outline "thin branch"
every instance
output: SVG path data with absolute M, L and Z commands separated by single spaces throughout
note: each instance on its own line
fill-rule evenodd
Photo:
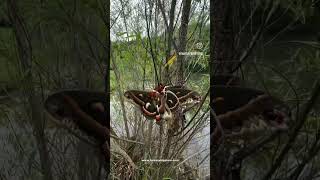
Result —
M 244 51 L 240 57 L 239 63 L 237 64 L 235 68 L 230 71 L 230 73 L 234 73 L 237 69 L 239 69 L 243 62 L 247 59 L 258 41 L 258 40 L 265 29 L 267 23 L 275 10 L 275 8 L 273 6 L 273 0 L 270 0 L 268 6 L 267 4 L 267 9 L 271 9 L 268 14 L 266 18 L 253 37 L 249 44 L 248 48 Z
M 315 137 L 316 137 L 316 139 L 313 143 L 312 146 L 309 151 L 307 155 L 290 176 L 289 179 L 297 179 L 307 164 L 317 155 L 320 150 L 320 145 L 318 143 L 320 139 L 319 138 L 320 134 L 320 130 L 318 130 L 318 131 Z
M 112 64 L 114 71 L 116 79 L 118 83 L 117 82 L 118 87 L 117 89 L 121 105 L 123 113 L 122 112 L 123 116 L 124 122 L 127 138 L 128 137 L 129 139 L 130 135 L 128 123 L 128 119 L 126 113 L 126 108 L 124 102 L 123 96 L 121 92 L 121 87 L 120 83 L 121 83 L 120 77 L 120 73 L 117 68 L 116 62 L 115 61 L 115 57 L 112 57 L 111 60 L 112 60 Z
M 150 48 L 150 52 L 152 59 L 155 72 L 155 80 L 158 85 L 159 85 L 160 81 L 159 80 L 157 68 L 156 64 L 157 60 L 155 55 L 153 49 L 150 33 L 150 28 L 151 18 L 148 22 L 147 9 L 147 3 L 145 0 L 145 18 L 147 31 L 147 35 Z M 151 16 L 151 11 L 150 14 Z

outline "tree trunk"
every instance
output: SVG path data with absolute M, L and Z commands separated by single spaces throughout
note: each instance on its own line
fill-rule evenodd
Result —
M 211 75 L 215 75 L 215 73 L 224 74 L 228 75 L 232 69 L 236 59 L 235 54 L 235 40 L 236 30 L 233 24 L 233 20 L 237 18 L 235 13 L 234 6 L 235 2 L 228 0 L 217 0 L 213 2 L 215 3 L 211 3 L 210 12 L 210 30 L 211 28 L 210 38 L 212 43 L 210 43 L 210 50 L 211 54 L 210 61 Z
M 171 50 L 173 41 L 174 29 L 173 27 L 174 23 L 175 12 L 176 6 L 176 0 L 172 0 L 171 3 L 169 18 L 169 26 L 168 24 L 166 35 L 167 33 L 167 42 L 166 57 L 165 62 L 166 64 L 168 60 L 172 54 L 171 55 Z M 165 84 L 169 84 L 170 83 L 169 72 L 169 67 L 165 67 L 164 74 L 164 80 Z M 163 14 L 165 22 L 167 20 L 165 16 L 164 7 L 160 7 L 160 8 Z M 161 6 L 160 2 L 159 0 L 159 6 Z
M 230 73 L 236 62 L 236 56 L 235 58 L 236 50 L 234 45 L 235 43 L 235 32 L 237 32 L 233 23 L 233 19 L 237 19 L 235 8 L 235 2 L 231 0 L 217 0 L 210 4 L 210 41 L 211 39 L 210 48 L 210 53 L 211 53 L 209 65 L 210 65 L 210 75 L 211 73 L 210 81 L 213 86 L 215 82 L 214 80 L 216 74 L 222 74 L 228 76 L 233 75 Z M 213 139 L 211 136 L 211 141 L 210 152 L 215 155 L 211 157 L 210 163 L 211 171 L 211 179 L 218 180 L 225 180 L 229 179 L 236 180 L 240 180 L 240 173 L 241 167 L 236 168 L 231 170 L 227 166 L 230 153 L 226 147 L 217 154 L 215 154 L 216 148 L 213 144 Z M 211 132 L 214 132 L 215 125 L 211 125 Z M 214 97 L 212 90 L 210 96 Z M 224 85 L 227 82 L 223 82 Z M 211 103 L 213 102 L 211 99 Z
M 110 100 L 110 84 L 109 80 L 110 74 L 109 68 L 110 70 L 110 59 L 111 57 L 110 52 L 111 48 L 110 33 L 110 1 L 106 1 L 106 6 L 105 4 L 106 10 L 106 16 L 105 18 L 106 28 L 108 31 L 106 34 L 106 44 L 105 49 L 104 47 L 106 57 L 105 62 L 106 65 L 105 70 L 106 68 L 105 75 L 105 89 L 107 96 L 107 101 Z M 111 157 L 110 150 L 110 138 L 108 138 L 108 140 L 104 143 L 103 150 L 104 150 L 103 153 L 105 156 L 105 163 L 106 179 L 108 178 L 110 171 L 110 155 Z M 110 113 L 108 119 L 105 120 L 108 121 L 107 126 L 108 129 L 110 129 L 110 121 L 111 123 Z M 107 112 L 110 112 L 110 106 L 109 104 L 105 104 L 105 105 Z
M 188 28 L 190 12 L 191 4 L 191 0 L 187 0 L 183 1 L 183 7 L 182 12 L 181 23 L 179 31 L 179 44 L 178 51 L 181 52 L 185 52 L 186 50 L 187 40 Z M 185 56 L 178 55 L 177 59 L 176 72 L 174 84 L 177 85 L 182 85 L 185 83 L 184 74 L 184 66 Z

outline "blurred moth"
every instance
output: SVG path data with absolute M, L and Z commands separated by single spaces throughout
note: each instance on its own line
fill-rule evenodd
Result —
M 221 127 L 216 126 L 212 129 L 214 142 L 218 143 L 222 134 L 221 133 L 221 128 L 223 129 L 227 137 L 245 137 L 245 139 L 250 139 L 246 136 L 258 137 L 258 134 L 262 134 L 269 133 L 273 131 L 284 131 L 288 129 L 288 124 L 291 118 L 291 112 L 289 107 L 284 102 L 277 98 L 269 95 L 262 91 L 250 88 L 215 85 L 210 88 L 213 90 L 211 106 L 215 112 L 220 123 Z
M 109 114 L 106 110 L 107 100 L 107 94 L 104 92 L 98 92 L 83 90 L 69 90 L 55 93 L 51 95 L 46 99 L 45 104 L 45 108 L 53 118 L 54 121 L 59 124 L 66 128 L 74 134 L 89 141 L 93 141 L 92 137 L 99 142 L 105 142 L 108 138 L 109 135 L 108 122 L 107 122 Z
M 107 174 L 109 174 L 109 170 L 110 164 L 108 163 L 110 158 L 110 152 L 109 139 L 110 135 L 108 119 L 109 119 L 109 112 L 107 112 L 107 94 L 104 92 L 97 92 L 85 90 L 70 90 L 68 91 L 63 91 L 55 93 L 51 95 L 46 99 L 45 104 L 45 108 L 53 118 L 54 121 L 66 129 L 71 133 L 80 139 L 94 146 L 100 148 L 101 155 L 105 158 L 105 162 L 104 166 Z

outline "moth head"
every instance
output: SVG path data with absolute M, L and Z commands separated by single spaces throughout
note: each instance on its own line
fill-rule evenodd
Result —
M 154 90 L 152 90 L 152 91 L 148 93 L 148 96 L 152 99 L 158 99 L 160 94 L 158 91 Z
M 164 85 L 160 83 L 154 90 L 162 94 L 165 93 L 167 86 Z

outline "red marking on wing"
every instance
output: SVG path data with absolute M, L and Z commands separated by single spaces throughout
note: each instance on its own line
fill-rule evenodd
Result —
M 142 106 L 142 111 L 146 116 L 150 117 L 154 117 L 156 114 L 156 112 L 152 112 L 154 113 L 148 111 L 147 108 L 146 110 L 144 106 Z

